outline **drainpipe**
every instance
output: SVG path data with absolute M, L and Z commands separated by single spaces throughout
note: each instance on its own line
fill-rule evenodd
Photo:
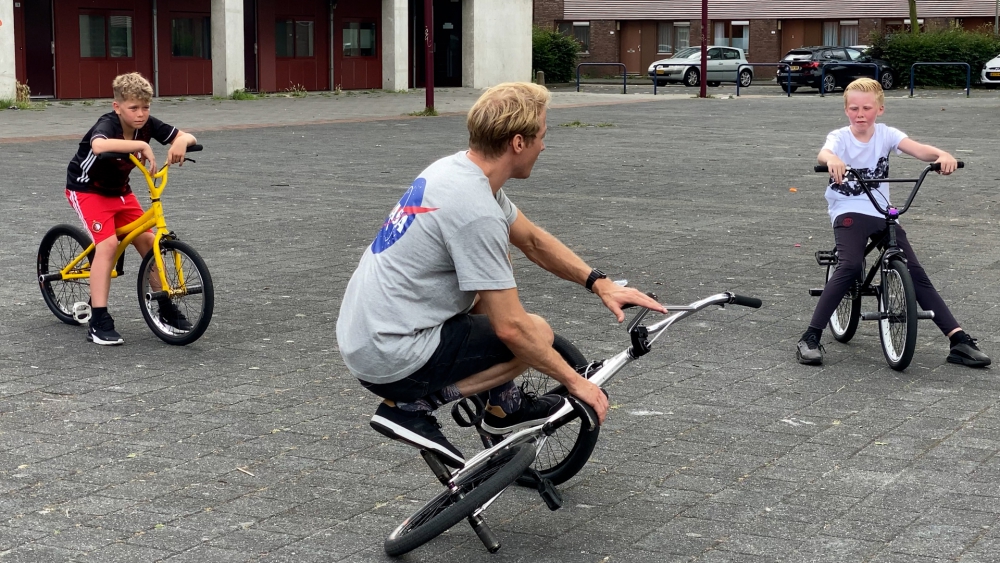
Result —
M 160 89 L 158 55 L 158 27 L 157 0 L 153 0 L 152 4 L 153 24 L 153 32 L 152 36 L 153 40 L 153 57 L 154 79 L 153 83 L 154 89 L 154 96 L 159 97 Z
M 337 86 L 337 82 L 333 76 L 333 56 L 337 49 L 337 48 L 333 43 L 333 14 L 337 8 L 337 4 L 336 0 L 330 0 L 330 91 L 332 92 Z

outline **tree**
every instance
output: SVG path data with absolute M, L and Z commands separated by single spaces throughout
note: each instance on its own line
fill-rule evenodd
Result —
M 920 28 L 917 15 L 917 9 L 916 0 L 908 0 L 909 8 L 911 34 L 919 34 Z

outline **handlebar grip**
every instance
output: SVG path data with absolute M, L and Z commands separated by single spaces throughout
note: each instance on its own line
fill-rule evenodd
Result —
M 825 165 L 818 165 L 814 166 L 814 172 L 821 173 L 825 172 L 829 172 L 828 167 Z
M 638 306 L 637 305 L 630 303 L 622 306 L 621 308 L 623 311 L 630 308 L 634 307 Z M 651 292 L 645 292 L 645 295 L 655 300 L 657 300 L 657 295 Z
M 733 295 L 730 303 L 737 305 L 754 308 L 759 308 L 762 306 L 762 302 L 760 299 L 756 298 L 738 295 Z
M 940 171 L 940 163 L 935 162 L 930 165 L 930 170 L 933 171 Z M 960 168 L 964 168 L 964 161 L 958 161 L 957 164 L 957 168 L 962 169 Z
M 128 159 L 130 153 L 114 152 L 104 152 L 96 156 L 100 160 L 107 159 Z M 203 146 L 199 144 L 195 144 L 188 147 L 186 152 L 197 152 L 203 150 Z

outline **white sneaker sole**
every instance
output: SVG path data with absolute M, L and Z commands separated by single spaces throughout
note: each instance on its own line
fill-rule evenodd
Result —
M 99 345 L 109 346 L 120 345 L 124 343 L 124 339 L 120 338 L 116 340 L 103 340 L 98 338 L 93 334 L 88 332 L 87 336 L 88 340 L 95 343 Z
M 420 449 L 425 449 L 433 452 L 450 460 L 459 467 L 464 466 L 465 460 L 442 446 L 381 416 L 375 414 L 370 422 L 373 427 L 382 434 L 397 440 L 404 442 Z

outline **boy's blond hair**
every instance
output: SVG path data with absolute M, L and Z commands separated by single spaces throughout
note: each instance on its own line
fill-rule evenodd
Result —
M 514 136 L 520 134 L 531 144 L 542 126 L 541 115 L 546 108 L 551 97 L 547 89 L 539 85 L 523 82 L 512 82 L 497 85 L 486 90 L 469 111 L 467 118 L 467 126 L 470 133 L 469 147 L 487 158 L 496 158 L 504 153 L 507 145 Z
M 884 106 L 884 92 L 881 84 L 877 81 L 870 78 L 858 78 L 850 83 L 844 90 L 844 102 L 846 107 L 848 101 L 848 97 L 851 92 L 860 92 L 874 94 L 877 105 Z
M 132 99 L 150 103 L 153 96 L 153 89 L 149 81 L 136 71 L 132 73 L 123 74 L 116 77 L 112 84 L 115 100 L 120 103 Z

